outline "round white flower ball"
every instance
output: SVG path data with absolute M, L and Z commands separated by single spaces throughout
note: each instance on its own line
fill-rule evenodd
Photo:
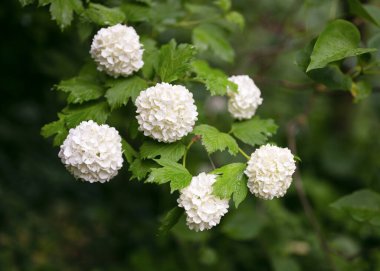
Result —
M 116 129 L 105 124 L 99 125 L 93 121 L 90 120 L 81 122 L 78 126 L 70 130 L 68 136 L 60 147 L 60 151 L 58 155 L 61 159 L 62 163 L 65 165 L 69 172 L 73 174 L 75 178 L 90 182 L 90 183 L 97 182 L 103 183 L 108 181 L 112 178 L 117 175 L 118 171 L 122 166 L 123 161 L 122 152 L 121 137 Z
M 246 75 L 241 75 L 237 76 L 233 76 L 229 77 L 229 81 L 236 83 L 238 87 L 237 92 L 233 92 L 232 90 L 228 90 L 227 94 L 228 96 L 228 110 L 234 118 L 241 120 L 242 119 L 250 119 L 255 113 L 259 105 L 261 105 L 263 100 L 261 97 L 261 93 L 259 89 L 250 77 Z
M 179 199 L 177 200 L 179 207 L 184 208 L 187 216 L 186 221 L 188 226 L 191 230 L 200 231 L 206 230 L 211 228 L 219 223 L 222 216 L 227 213 L 229 205 L 227 199 L 222 199 L 212 194 L 212 186 L 215 182 L 217 176 L 212 174 L 201 173 L 197 176 L 193 177 L 189 186 L 181 190 Z
M 142 44 L 140 44 L 138 35 L 133 27 L 130 27 L 120 24 L 100 29 L 94 37 L 91 46 L 90 54 L 97 64 L 98 70 L 104 71 L 111 76 L 115 77 L 122 76 L 127 76 L 142 68 L 144 63 L 142 59 L 143 53 Z
M 161 142 L 173 142 L 178 140 L 185 136 L 192 131 L 198 114 L 194 101 L 192 93 L 182 85 L 173 85 L 166 83 L 159 83 L 145 90 L 140 93 L 135 102 L 137 109 L 137 115 L 136 117 L 139 124 L 139 130 L 143 132 L 145 136 L 149 136 Z
M 265 199 L 272 199 L 275 197 L 283 197 L 292 182 L 292 175 L 296 168 L 294 158 L 290 150 L 286 148 L 282 148 L 268 144 L 263 146 L 262 146 L 252 154 L 245 172 L 248 177 L 248 187 L 251 193 L 260 198 Z

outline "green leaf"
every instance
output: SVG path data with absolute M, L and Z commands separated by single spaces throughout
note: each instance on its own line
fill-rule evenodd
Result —
M 187 44 L 180 44 L 177 48 L 176 41 L 172 40 L 167 44 L 162 46 L 160 50 L 159 62 L 158 69 L 158 73 L 160 77 L 163 82 L 171 82 L 183 77 L 190 69 L 190 63 L 193 58 L 195 54 L 195 50 L 194 46 Z
M 78 125 L 83 121 L 88 120 L 92 120 L 100 124 L 105 123 L 110 113 L 108 105 L 106 102 L 100 102 L 96 103 L 91 103 L 79 106 L 75 105 L 70 106 L 64 109 L 62 112 L 64 116 L 67 127 L 70 128 L 76 127 Z
M 156 41 L 148 38 L 144 38 L 143 37 L 142 42 L 144 46 L 144 52 L 143 57 L 144 65 L 141 70 L 144 77 L 144 78 L 148 79 L 152 79 L 154 76 L 156 70 L 157 72 L 160 58 L 160 50 L 157 49 L 156 45 Z
M 73 19 L 73 13 L 74 11 L 78 13 L 82 12 L 83 10 L 82 2 L 79 0 L 51 0 L 50 11 L 52 19 L 56 21 L 62 30 L 66 27 L 70 25 Z
M 125 19 L 125 14 L 118 8 L 109 8 L 100 4 L 89 3 L 89 7 L 82 14 L 84 18 L 101 26 L 113 25 L 124 22 L 126 18 Z
M 349 90 L 351 89 L 352 81 L 351 77 L 348 75 L 343 73 L 337 65 L 331 64 L 323 68 L 312 70 L 307 73 L 308 76 L 315 81 L 323 84 L 327 87 L 332 90 Z
M 347 21 L 339 19 L 329 23 L 319 36 L 316 42 L 310 58 L 311 60 L 309 65 L 306 71 L 325 67 L 327 64 L 349 57 L 355 56 L 366 53 L 375 51 L 375 48 L 358 48 L 360 40 L 360 34 L 357 28 L 351 23 Z
M 164 159 L 155 159 L 154 161 L 164 167 L 160 168 L 156 168 L 152 169 L 151 173 L 146 181 L 147 182 L 162 184 L 170 182 L 171 192 L 182 189 L 190 184 L 192 177 L 186 168 L 180 164 L 177 163 L 170 160 Z
M 159 234 L 164 235 L 166 235 L 177 223 L 184 212 L 184 209 L 180 208 L 177 206 L 175 207 L 169 211 L 161 221 L 161 224 L 159 228 Z
M 138 154 L 128 142 L 123 139 L 122 140 L 122 147 L 123 153 L 128 163 L 131 164 L 133 162 L 134 158 L 137 158 L 138 156 Z
M 104 94 L 104 90 L 102 86 L 95 81 L 95 80 L 84 77 L 79 76 L 70 79 L 61 81 L 58 85 L 55 86 L 56 89 L 64 92 L 69 94 L 67 100 L 68 103 L 78 103 L 80 104 L 87 101 L 94 100 L 100 98 Z
M 343 197 L 331 204 L 331 207 L 340 210 L 348 212 L 354 219 L 360 222 L 368 222 L 378 226 L 380 215 L 380 194 L 368 189 L 364 189 L 355 192 L 349 195 Z
M 225 36 L 226 36 L 223 30 L 219 27 L 215 25 L 209 24 L 202 24 L 193 30 L 192 39 L 194 44 L 199 50 L 204 51 L 210 49 L 217 56 L 223 60 L 228 62 L 232 62 L 234 58 L 234 51 L 229 42 Z
M 30 4 L 34 2 L 34 0 L 19 0 L 19 1 L 23 7 Z
M 138 158 L 136 158 L 130 165 L 129 170 L 132 174 L 131 180 L 136 179 L 140 181 L 143 180 L 152 169 L 153 168 L 157 167 L 157 165 L 154 161 L 150 160 L 142 160 Z
M 372 87 L 371 84 L 365 81 L 360 81 L 352 84 L 351 93 L 353 95 L 354 99 L 355 102 L 359 102 L 366 98 L 370 95 L 372 91 Z
M 202 143 L 205 147 L 208 153 L 210 154 L 216 151 L 222 151 L 228 148 L 229 153 L 235 156 L 238 152 L 239 147 L 235 139 L 228 134 L 221 132 L 214 127 L 208 125 L 202 124 L 203 125 L 196 126 L 193 131 L 193 134 L 202 136 Z
M 231 7 L 231 0 L 215 0 L 214 3 L 224 11 L 228 11 Z
M 238 209 L 232 210 L 226 216 L 223 220 L 221 224 L 221 231 L 230 238 L 241 241 L 246 240 L 251 240 L 258 236 L 263 229 L 267 222 L 267 217 L 256 210 L 252 202 L 247 200 Z
M 43 126 L 41 130 L 41 135 L 46 138 L 50 137 L 54 135 L 53 146 L 60 146 L 64 141 L 68 134 L 68 129 L 66 128 L 64 120 L 62 115 L 60 113 L 59 115 L 59 120 L 50 123 Z
M 218 69 L 211 68 L 208 63 L 202 60 L 197 60 L 192 62 L 192 66 L 193 70 L 196 74 L 196 79 L 205 84 L 206 88 L 210 91 L 211 95 L 225 95 L 227 92 L 227 88 L 233 91 L 237 91 L 237 86 L 234 82 L 229 81 L 227 75 L 222 71 Z
M 161 156 L 159 158 L 166 159 L 176 162 L 183 157 L 186 148 L 184 144 L 180 142 L 177 142 L 169 144 L 161 143 L 153 141 L 145 141 L 142 146 L 141 145 L 140 152 L 141 158 L 146 159 L 150 159 L 157 158 L 157 156 Z
M 126 14 L 126 18 L 128 22 L 145 22 L 149 21 L 151 14 L 151 10 L 152 9 L 147 6 L 140 5 L 136 4 L 122 4 L 121 7 L 122 11 Z
M 238 12 L 234 11 L 230 11 L 226 16 L 227 21 L 228 21 L 236 25 L 242 30 L 244 28 L 245 24 L 245 20 L 242 14 Z
M 374 24 L 378 26 L 380 26 L 379 24 L 374 17 L 372 17 L 370 13 L 368 13 L 366 9 L 364 7 L 359 0 L 348 0 L 349 8 L 351 13 L 369 21 Z
M 215 170 L 211 173 L 218 175 L 217 179 L 213 186 L 213 194 L 223 199 L 230 199 L 233 194 L 233 199 L 235 203 L 236 209 L 243 200 L 244 200 L 247 194 L 248 189 L 247 188 L 247 178 L 243 171 L 246 169 L 246 164 L 242 163 L 232 163 Z
M 264 120 L 256 116 L 250 120 L 239 122 L 234 123 L 232 126 L 231 133 L 237 138 L 243 142 L 252 146 L 259 145 L 266 143 L 269 137 L 276 133 L 278 127 L 272 119 L 268 119 Z
M 129 98 L 132 98 L 133 103 L 135 101 L 140 92 L 148 87 L 148 85 L 146 81 L 137 76 L 133 76 L 125 79 L 114 79 L 107 82 L 108 86 L 110 86 L 105 95 L 106 98 L 112 110 L 120 107 L 127 104 Z

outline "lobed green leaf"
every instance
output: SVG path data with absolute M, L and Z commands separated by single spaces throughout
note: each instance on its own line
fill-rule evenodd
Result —
M 186 148 L 184 144 L 180 142 L 170 143 L 172 144 L 161 143 L 153 141 L 145 141 L 142 146 L 141 145 L 140 152 L 141 158 L 146 159 L 151 159 L 156 158 L 159 156 L 163 159 L 167 159 L 176 162 L 183 157 Z
M 83 18 L 98 25 L 103 26 L 113 25 L 124 22 L 126 18 L 125 15 L 120 8 L 110 8 L 100 4 L 90 3 L 87 9 L 82 13 Z
M 244 172 L 246 168 L 246 164 L 242 163 L 232 163 L 212 171 L 212 173 L 218 175 L 217 179 L 213 186 L 213 194 L 221 198 L 226 199 L 230 199 L 232 195 L 236 208 L 245 199 L 248 190 L 247 185 L 247 178 Z
M 256 117 L 246 121 L 236 122 L 232 125 L 231 133 L 237 138 L 243 142 L 252 146 L 261 145 L 266 143 L 269 137 L 276 133 L 278 127 L 272 119 L 268 119 L 264 120 L 256 116 Z
M 190 184 L 192 176 L 185 167 L 177 163 L 167 159 L 155 159 L 155 161 L 163 167 L 161 168 L 153 168 L 146 182 L 151 183 L 155 183 L 162 184 L 170 182 L 171 192 L 182 189 Z
M 228 134 L 221 132 L 214 127 L 208 125 L 202 124 L 203 125 L 196 126 L 193 131 L 193 134 L 202 136 L 201 140 L 207 151 L 210 154 L 216 151 L 222 151 L 228 149 L 229 153 L 235 156 L 238 152 L 239 147 L 235 139 Z

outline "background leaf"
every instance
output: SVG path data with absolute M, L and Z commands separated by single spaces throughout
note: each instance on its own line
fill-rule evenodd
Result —
M 82 14 L 85 19 L 98 25 L 103 26 L 113 25 L 124 22 L 126 18 L 124 13 L 122 12 L 120 8 L 110 8 L 100 4 L 90 3 L 87 9 Z
M 316 42 L 310 58 L 311 60 L 306 72 L 311 70 L 325 67 L 329 63 L 349 57 L 355 56 L 369 52 L 372 52 L 376 50 L 375 48 L 358 48 L 360 40 L 360 34 L 356 27 L 351 23 L 347 21 L 338 19 L 328 24 L 319 36 Z
M 161 224 L 159 228 L 159 234 L 165 235 L 166 234 L 175 226 L 184 212 L 184 209 L 180 208 L 177 206 L 175 207 L 169 211 L 161 221 Z

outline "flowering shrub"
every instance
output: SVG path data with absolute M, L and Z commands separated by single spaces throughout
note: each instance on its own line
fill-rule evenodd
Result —
M 216 1 L 209 5 L 205 5 L 213 16 L 205 19 L 204 6 L 143 1 L 111 7 L 78 0 L 66 1 L 42 1 L 44 5 L 49 5 L 52 16 L 62 28 L 68 27 L 76 14 L 91 29 L 80 34 L 83 41 L 93 36 L 92 44 L 89 50 L 92 60 L 86 63 L 77 76 L 60 82 L 54 88 L 67 94 L 67 105 L 58 115 L 58 119 L 42 128 L 43 137 L 53 137 L 53 144 L 61 148 L 59 156 L 66 167 L 76 178 L 91 182 L 106 182 L 115 176 L 121 167 L 123 152 L 132 179 L 143 180 L 148 183 L 170 184 L 171 191 L 179 191 L 178 205 L 185 211 L 189 228 L 198 231 L 203 231 L 217 225 L 227 211 L 230 199 L 237 208 L 250 191 L 257 198 L 268 199 L 284 196 L 292 181 L 292 176 L 296 169 L 294 156 L 289 149 L 277 147 L 273 143 L 266 145 L 270 137 L 275 134 L 277 127 L 272 119 L 261 119 L 256 112 L 263 101 L 260 91 L 249 75 L 231 76 L 213 66 L 221 62 L 232 63 L 234 58 L 234 53 L 228 37 L 243 28 L 245 19 L 237 12 L 232 10 L 230 1 Z M 368 60 L 376 49 L 359 47 L 361 36 L 356 26 L 347 20 L 336 19 L 330 22 L 316 39 L 312 40 L 297 56 L 297 64 L 309 79 L 324 86 L 317 85 L 321 89 L 349 91 L 357 102 L 370 95 L 371 87 L 365 76 L 372 67 Z M 194 143 L 200 141 L 208 155 L 221 151 L 227 151 L 232 156 L 243 155 L 249 162 L 231 162 L 193 177 L 188 168 L 187 157 Z M 197 99 L 203 99 L 207 90 L 211 96 L 226 96 L 229 111 L 234 119 L 228 129 L 211 126 L 204 108 L 197 108 Z M 170 37 L 170 29 L 190 30 L 190 37 L 184 38 L 188 43 L 179 43 Z M 173 226 L 178 218 L 176 206 L 164 220 L 164 225 Z M 127 127 L 109 128 L 111 116 L 123 118 Z M 358 8 L 360 12 L 353 13 L 369 21 L 377 21 L 364 9 Z M 164 18 L 157 11 L 171 8 L 183 11 L 170 13 Z M 359 57 L 357 62 L 345 62 L 348 57 Z M 350 1 L 352 6 L 361 6 L 357 1 Z M 34 2 L 22 0 L 23 5 Z M 100 29 L 94 34 L 94 25 Z M 249 156 L 244 150 L 253 153 Z M 194 20 L 186 21 L 191 16 Z

